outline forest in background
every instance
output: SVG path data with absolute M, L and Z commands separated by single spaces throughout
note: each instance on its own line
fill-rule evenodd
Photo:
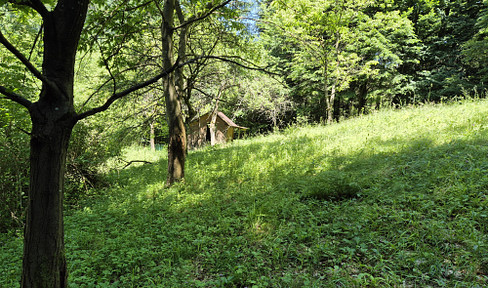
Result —
M 73 206 L 90 191 L 105 186 L 99 168 L 110 158 L 120 156 L 122 149 L 135 143 L 149 145 L 153 141 L 165 147 L 170 141 L 173 125 L 169 124 L 167 92 L 161 71 L 171 68 L 177 102 L 182 112 L 180 121 L 188 122 L 197 116 L 213 110 L 216 106 L 237 123 L 250 128 L 250 135 L 268 132 L 297 124 L 331 123 L 384 108 L 454 101 L 464 98 L 482 98 L 486 96 L 488 12 L 486 1 L 363 1 L 331 0 L 311 1 L 175 1 L 172 27 L 163 28 L 167 1 L 91 1 L 76 49 L 72 94 L 76 95 L 71 104 L 77 116 L 66 157 L 65 202 Z M 54 11 L 59 1 L 0 1 L 0 93 L 6 97 L 0 99 L 0 232 L 24 226 L 29 186 L 29 139 L 32 135 L 31 114 L 18 106 L 36 101 L 43 92 L 53 88 L 49 79 L 42 75 L 45 71 L 47 28 L 44 23 L 48 11 Z M 162 76 L 151 84 L 146 83 L 155 75 Z M 117 98 L 121 92 L 133 94 Z M 95 117 L 85 118 L 108 108 Z M 172 50 L 171 58 L 163 52 Z M 165 49 L 161 43 L 172 44 Z

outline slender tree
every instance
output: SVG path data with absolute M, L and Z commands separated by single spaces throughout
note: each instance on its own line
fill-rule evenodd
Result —
M 285 73 L 290 82 L 290 86 L 294 87 L 298 94 L 319 94 L 318 99 L 319 118 L 329 123 L 333 122 L 334 104 L 338 92 L 347 88 L 357 67 L 358 58 L 355 52 L 346 48 L 354 41 L 350 27 L 360 14 L 361 9 L 369 5 L 368 1 L 328 0 L 313 1 L 301 0 L 299 5 L 291 1 L 274 1 L 266 8 L 263 17 L 262 26 L 264 30 L 264 37 L 267 41 L 269 46 L 288 61 L 279 63 L 285 67 Z M 275 40 L 275 35 L 279 35 L 280 43 Z

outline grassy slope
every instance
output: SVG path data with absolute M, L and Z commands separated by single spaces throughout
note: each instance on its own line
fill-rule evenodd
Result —
M 71 287 L 391 287 L 483 287 L 488 280 L 488 101 L 382 112 L 326 127 L 291 128 L 279 134 L 235 142 L 231 145 L 191 152 L 188 157 L 186 182 L 169 189 L 164 189 L 165 153 L 153 154 L 146 150 L 130 150 L 128 156 L 133 159 L 156 161 L 153 165 L 132 166 L 118 172 L 112 171 L 107 176 L 112 186 L 86 202 L 82 208 L 68 211 L 66 218 L 66 243 Z M 21 239 L 3 235 L 0 240 L 7 242 L 0 251 L 0 287 L 16 287 L 20 271 Z

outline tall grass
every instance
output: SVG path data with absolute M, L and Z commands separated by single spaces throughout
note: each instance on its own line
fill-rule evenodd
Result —
M 134 147 L 126 151 L 127 160 L 147 160 L 155 164 L 135 163 L 124 169 L 122 164 L 112 163 L 106 177 L 111 187 L 82 202 L 81 208 L 68 210 L 66 217 L 66 243 L 71 287 L 484 287 L 488 280 L 488 102 L 480 101 L 441 106 L 429 106 L 376 113 L 325 127 L 292 127 L 272 135 L 237 141 L 231 144 L 194 151 L 188 155 L 186 180 L 169 189 L 164 188 L 166 165 L 165 153 Z M 11 234 L 0 236 L 7 243 L 0 249 L 0 287 L 17 287 L 20 275 L 21 237 Z

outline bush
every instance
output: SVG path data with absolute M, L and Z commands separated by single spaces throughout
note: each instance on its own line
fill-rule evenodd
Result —
M 96 125 L 97 123 L 92 124 L 78 123 L 75 127 L 72 134 L 68 151 L 67 160 L 65 195 L 66 202 L 70 205 L 76 205 L 80 199 L 81 199 L 94 188 L 104 184 L 99 176 L 100 167 L 110 158 L 119 155 L 123 146 L 123 141 L 119 141 L 119 137 Z
M 0 233 L 13 228 L 19 228 L 23 226 L 23 221 L 29 182 L 29 143 L 29 137 L 20 130 L 16 123 L 7 118 L 5 115 L 0 115 L 0 208 Z

